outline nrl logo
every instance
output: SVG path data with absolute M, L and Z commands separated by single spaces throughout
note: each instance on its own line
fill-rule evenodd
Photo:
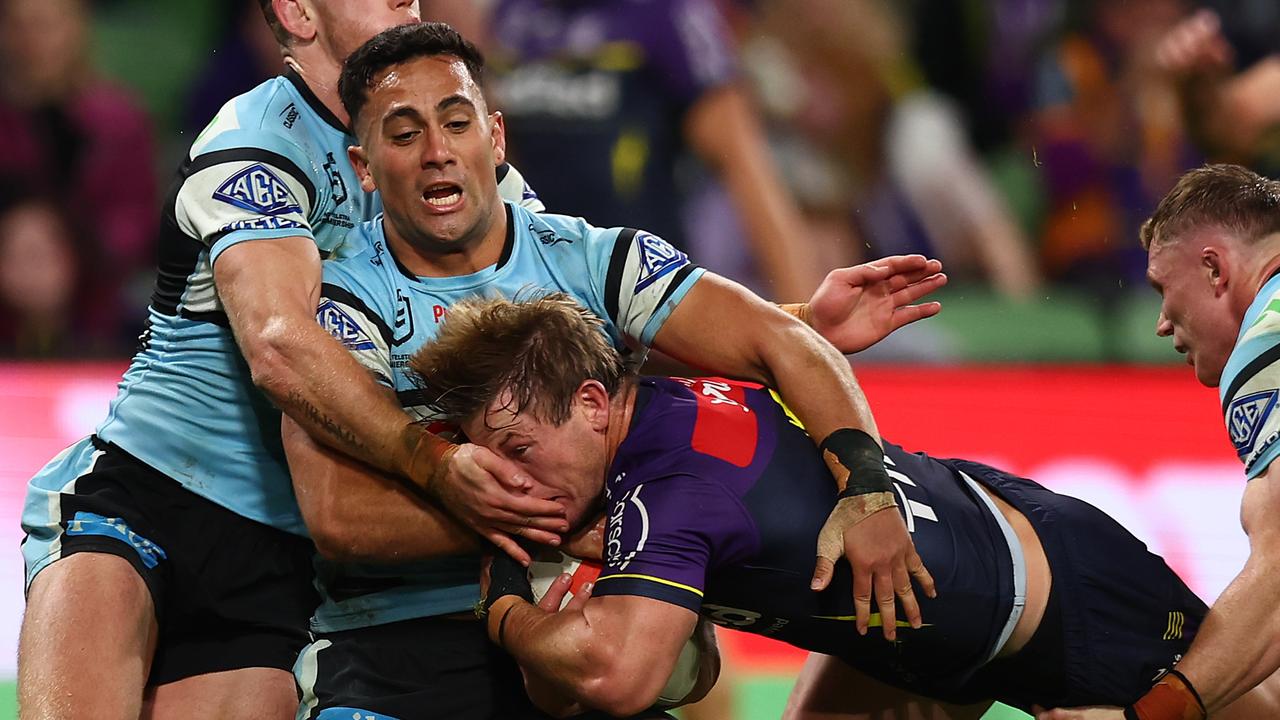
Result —
M 1229 406 L 1227 414 L 1227 426 L 1233 444 L 1238 453 L 1243 454 L 1253 446 L 1263 425 L 1275 406 L 1279 392 L 1275 390 L 1269 390 L 1248 395 L 1237 399 Z

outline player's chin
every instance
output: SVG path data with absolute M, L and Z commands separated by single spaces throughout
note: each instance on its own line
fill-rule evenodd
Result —
M 1203 385 L 1207 387 L 1215 388 L 1219 386 L 1223 369 L 1222 365 L 1203 361 L 1199 361 L 1193 356 L 1188 354 L 1188 363 L 1192 365 L 1197 380 Z

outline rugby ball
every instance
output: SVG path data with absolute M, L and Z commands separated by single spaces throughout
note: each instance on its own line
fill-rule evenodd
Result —
M 527 569 L 535 601 L 540 601 L 557 578 L 566 573 L 572 576 L 570 588 L 561 602 L 562 609 L 586 583 L 595 583 L 603 568 L 598 561 L 576 559 L 558 551 L 548 551 L 537 556 Z M 656 704 L 664 709 L 681 705 L 697 683 L 701 661 L 701 652 L 694 638 L 690 637 L 683 646 L 668 681 L 660 693 Z

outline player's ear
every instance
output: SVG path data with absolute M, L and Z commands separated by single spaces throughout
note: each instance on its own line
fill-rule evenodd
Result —
M 1215 298 L 1225 294 L 1229 285 L 1230 275 L 1230 268 L 1226 258 L 1217 248 L 1211 246 L 1202 249 L 1200 259 L 1205 275 L 1213 290 Z
M 354 145 L 348 147 L 347 151 L 349 160 L 359 179 L 363 192 L 370 193 L 377 191 L 376 183 L 370 171 L 366 152 L 362 146 Z
M 490 127 L 490 133 L 493 150 L 495 167 L 503 164 L 506 160 L 505 151 L 506 147 L 505 128 L 505 122 L 503 114 L 499 111 L 495 111 L 489 115 Z
M 576 396 L 593 428 L 601 432 L 608 427 L 608 423 L 610 396 L 608 392 L 598 380 L 586 380 L 578 388 Z
M 291 35 L 304 42 L 310 42 L 315 39 L 318 31 L 316 23 L 316 14 L 309 0 L 271 0 L 276 16 L 280 23 Z

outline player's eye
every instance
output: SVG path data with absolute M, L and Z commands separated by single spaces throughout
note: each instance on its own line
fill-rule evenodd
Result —
M 409 130 L 407 131 L 393 134 L 392 137 L 393 142 L 404 144 L 412 141 L 420 132 L 416 130 Z
M 470 120 L 462 119 L 448 122 L 445 126 L 448 130 L 455 132 L 461 132 L 466 130 L 470 124 Z
M 511 450 L 511 454 L 515 457 L 524 457 L 528 452 L 531 446 L 527 445 L 518 445 Z

